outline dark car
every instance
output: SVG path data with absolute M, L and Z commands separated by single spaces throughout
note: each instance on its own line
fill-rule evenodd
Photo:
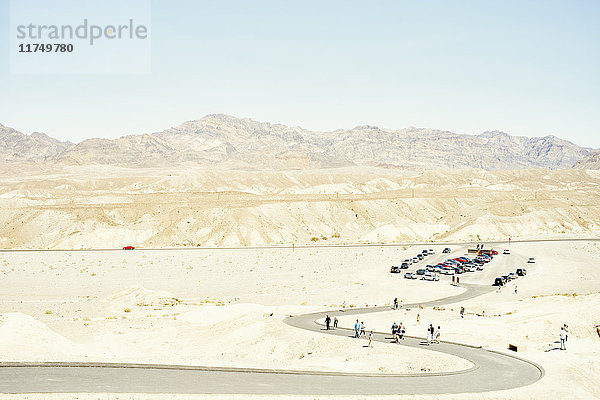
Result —
M 405 262 L 403 262 L 400 267 L 402 269 L 408 269 L 409 267 L 409 263 Z
M 416 272 L 417 275 L 424 275 L 427 271 L 424 269 L 418 269 Z
M 500 277 L 496 277 L 493 286 L 503 286 L 504 284 L 504 280 Z
M 528 273 L 527 272 L 525 268 L 520 268 L 516 270 L 516 274 L 519 276 L 524 276 Z
M 449 248 L 444 248 L 442 252 L 445 253 L 450 253 L 451 251 L 451 249 Z
M 123 247 L 123 250 L 133 250 L 136 248 L 133 246 L 127 246 Z
M 419 260 L 423 260 L 424 256 L 423 254 L 418 254 L 417 257 Z

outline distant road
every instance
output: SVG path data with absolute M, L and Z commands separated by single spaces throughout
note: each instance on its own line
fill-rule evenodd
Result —
M 311 395 L 372 395 L 429 394 L 494 391 L 520 387 L 534 383 L 544 375 L 544 370 L 536 364 L 513 356 L 470 346 L 447 342 L 429 347 L 422 347 L 422 339 L 408 336 L 400 345 L 446 353 L 467 359 L 475 365 L 471 368 L 463 371 L 444 373 L 423 373 L 402 375 L 334 373 L 280 370 L 200 367 L 169 365 L 75 363 L 0 363 L 0 393 L 127 393 L 278 394 Z M 352 336 L 349 329 L 325 330 L 314 321 L 323 317 L 327 313 L 321 312 L 288 317 L 284 322 L 297 328 L 344 337 Z M 420 304 L 427 306 L 450 304 L 466 300 L 494 290 L 488 286 L 464 285 L 467 290 L 461 294 Z M 329 315 L 351 315 L 390 311 L 389 306 L 348 310 L 344 312 L 338 310 L 328 311 Z M 386 333 L 377 333 L 374 340 L 386 346 L 398 346 L 390 343 L 391 339 Z M 362 339 L 351 339 L 357 341 L 356 346 L 367 342 Z M 403 307 L 417 307 L 417 304 L 408 304 Z
M 312 245 L 276 245 L 254 246 L 220 247 L 180 247 L 150 248 L 136 247 L 134 251 L 138 250 L 151 251 L 208 250 L 246 250 L 269 249 L 307 249 L 330 248 L 354 248 L 377 247 L 421 246 L 455 246 L 474 245 L 483 243 L 487 246 L 492 245 L 499 245 L 513 243 L 559 242 L 573 242 L 600 241 L 599 237 L 591 238 L 575 238 L 553 239 L 538 239 L 502 241 L 478 241 L 456 242 L 410 242 L 388 243 L 366 243 Z M 132 251 L 119 248 L 98 248 L 94 249 L 0 249 L 0 253 L 17 252 L 65 252 L 122 251 Z

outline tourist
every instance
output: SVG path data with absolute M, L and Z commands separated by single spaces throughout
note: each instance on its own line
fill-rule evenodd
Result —
M 355 336 L 353 337 L 358 338 L 359 338 L 360 323 L 359 322 L 357 318 L 355 325 L 354 324 Z
M 337 328 L 338 324 L 338 320 L 336 316 L 334 318 L 333 325 L 334 329 Z
M 398 298 L 395 298 L 393 302 L 394 304 L 394 309 L 397 310 L 398 308 Z
M 433 340 L 434 329 L 432 324 L 430 324 L 430 325 L 427 329 L 427 345 L 430 345 Z
M 440 326 L 438 326 L 436 331 L 435 332 L 435 342 L 438 344 L 440 344 L 440 338 L 441 334 L 440 330 Z
M 418 325 L 420 325 L 420 314 L 417 314 L 416 319 L 417 326 Z
M 364 322 L 361 321 L 360 326 L 360 334 L 364 336 L 365 334 L 366 336 L 365 330 L 365 326 Z
M 326 329 L 326 330 L 330 330 L 330 327 L 331 319 L 329 315 L 327 315 L 325 319 Z
M 464 318 L 465 309 L 466 308 L 462 307 L 460 309 L 460 314 L 461 318 Z
M 517 285 L 515 285 L 514 292 L 516 295 L 517 293 Z
M 560 350 L 566 350 L 566 335 L 567 337 L 564 327 L 565 326 L 561 327 L 560 336 Z
M 398 325 L 396 322 L 394 322 L 391 328 L 392 335 L 395 335 L 398 331 L 399 326 Z
M 374 336 L 374 332 L 371 330 L 369 334 L 369 339 L 368 346 L 373 348 L 372 343 Z

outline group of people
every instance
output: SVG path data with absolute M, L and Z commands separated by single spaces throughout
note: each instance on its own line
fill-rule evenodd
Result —
M 360 336 L 366 336 L 366 328 L 364 322 L 360 322 L 357 318 L 354 328 L 355 333 L 354 337 L 356 338 L 360 338 Z M 368 347 L 373 347 L 372 344 L 374 337 L 374 333 L 372 329 L 369 333 L 368 338 Z
M 432 343 L 440 344 L 441 330 L 439 325 L 436 330 L 432 324 L 431 323 L 427 329 L 427 345 L 429 345 Z
M 399 343 L 399 340 L 404 340 L 405 328 L 401 321 L 399 325 L 395 322 L 394 322 L 391 328 L 392 335 L 394 340 L 394 342 Z
M 327 331 L 331 329 L 331 323 L 332 321 L 330 316 L 328 315 L 326 315 L 325 322 Z M 337 328 L 338 324 L 338 320 L 336 316 L 334 316 L 333 323 L 333 327 L 334 329 Z
M 402 308 L 402 300 L 398 300 L 397 296 L 395 299 L 394 297 L 393 306 L 394 310 L 399 310 L 397 309 Z

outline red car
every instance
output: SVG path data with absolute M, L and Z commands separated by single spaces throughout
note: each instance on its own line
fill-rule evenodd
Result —
M 126 246 L 122 248 L 124 249 L 122 250 L 132 250 L 136 248 L 133 246 Z

